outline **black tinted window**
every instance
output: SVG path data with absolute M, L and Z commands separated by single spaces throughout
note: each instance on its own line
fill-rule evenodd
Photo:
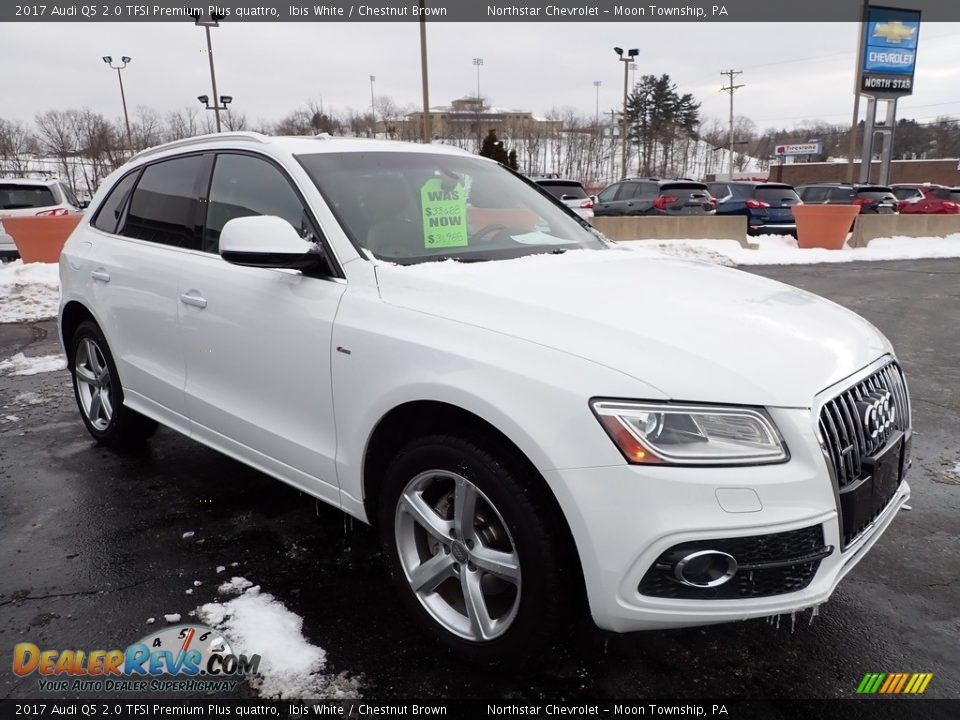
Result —
M 179 247 L 199 249 L 200 245 L 200 236 L 198 220 L 197 180 L 206 160 L 201 156 L 189 156 L 160 162 L 146 167 L 133 193 L 122 234 L 129 237 Z
M 872 200 L 886 199 L 890 199 L 894 197 L 889 189 L 875 188 L 869 188 L 871 189 L 859 190 L 857 192 L 857 198 L 864 198 Z
M 943 200 L 950 200 L 950 190 L 947 188 L 931 188 L 929 192 L 934 197 Z
M 721 198 L 725 198 L 729 194 L 728 190 L 728 186 L 724 184 L 708 184 L 708 190 L 713 197 Z
M 225 224 L 231 219 L 255 215 L 273 215 L 286 220 L 304 236 L 308 231 L 306 214 L 302 203 L 288 180 L 275 166 L 264 160 L 246 155 L 230 154 L 220 154 L 215 163 L 208 204 L 203 250 L 214 253 L 218 252 L 220 234 Z
M 127 198 L 138 174 L 137 172 L 133 172 L 121 179 L 113 188 L 100 206 L 93 224 L 96 228 L 109 233 L 115 233 L 122 212 Z
M 58 203 L 49 187 L 40 185 L 21 185 L 3 182 L 0 186 L 0 210 L 7 210 L 50 207 Z
M 640 195 L 640 183 L 632 182 L 626 182 L 621 184 L 616 199 L 619 200 L 627 200 Z
M 586 198 L 587 194 L 580 184 L 575 182 L 562 183 L 552 182 L 540 182 L 541 187 L 557 199 L 562 199 L 563 195 L 578 199 Z
M 615 184 L 610 186 L 609 186 L 599 193 L 598 198 L 599 202 L 608 202 L 613 200 L 621 184 Z
M 762 201 L 769 202 L 773 201 L 778 202 L 798 202 L 800 199 L 796 192 L 791 188 L 787 187 L 757 187 L 755 193 L 754 197 Z
M 907 200 L 922 199 L 922 193 L 918 190 L 914 188 L 902 188 L 893 188 L 893 194 L 900 200 Z
M 854 194 L 853 189 L 848 187 L 835 187 L 830 190 L 829 199 L 834 202 L 839 202 L 848 203 L 852 201 Z

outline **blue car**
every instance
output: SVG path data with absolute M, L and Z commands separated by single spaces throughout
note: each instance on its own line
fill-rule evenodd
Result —
M 746 215 L 748 233 L 752 235 L 769 234 L 785 234 L 796 235 L 796 224 L 791 207 L 803 203 L 791 185 L 780 183 L 732 181 L 721 181 L 707 184 L 709 191 L 717 201 L 717 215 Z

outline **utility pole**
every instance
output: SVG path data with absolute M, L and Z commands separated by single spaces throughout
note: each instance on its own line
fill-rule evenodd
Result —
M 615 155 L 616 155 L 613 142 L 611 142 L 610 165 L 610 181 L 612 182 L 616 179 L 615 170 Z M 610 109 L 609 113 L 604 113 L 610 115 L 611 121 L 611 140 L 612 138 L 612 129 L 616 124 L 618 112 L 614 109 Z
M 420 39 L 421 61 L 422 99 L 423 104 L 422 143 L 430 143 L 432 136 L 431 121 L 429 113 L 429 102 L 428 79 L 426 23 L 424 9 L 424 0 L 419 0 L 420 14 Z
M 734 137 L 734 123 L 733 96 L 735 91 L 745 86 L 744 84 L 734 85 L 734 78 L 742 74 L 743 70 L 737 71 L 732 69 L 725 71 L 721 71 L 721 75 L 728 76 L 728 86 L 722 88 L 720 92 L 728 92 L 730 97 L 729 108 L 729 126 L 728 149 L 729 156 L 728 161 L 728 172 L 732 180 L 733 155 Z

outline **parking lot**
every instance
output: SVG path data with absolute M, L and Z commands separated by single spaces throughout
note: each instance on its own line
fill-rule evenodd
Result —
M 66 371 L 0 378 L 0 652 L 7 659 L 14 643 L 29 641 L 45 647 L 121 648 L 148 632 L 147 619 L 188 612 L 217 597 L 216 586 L 231 574 L 248 578 L 304 618 L 304 636 L 327 651 L 327 671 L 356 677 L 363 695 L 381 698 L 576 698 L 851 697 L 866 672 L 933 672 L 927 697 L 947 698 L 960 696 L 960 539 L 957 532 L 960 507 L 960 347 L 960 260 L 932 260 L 757 268 L 750 270 L 824 295 L 868 318 L 892 339 L 911 385 L 915 428 L 912 511 L 903 513 L 819 613 L 704 628 L 615 636 L 577 627 L 566 647 L 523 674 L 479 670 L 445 656 L 422 637 L 400 607 L 382 565 L 375 533 L 331 508 L 164 428 L 141 454 L 121 455 L 95 447 L 80 422 Z M 56 321 L 0 325 L 0 360 L 14 354 L 47 355 L 57 352 Z M 37 697 L 35 678 L 17 679 L 5 660 L 0 668 L 0 698 Z

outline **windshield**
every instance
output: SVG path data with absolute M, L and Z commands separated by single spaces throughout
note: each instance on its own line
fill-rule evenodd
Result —
M 300 154 L 299 160 L 355 244 L 380 259 L 403 264 L 454 258 L 465 261 L 500 259 L 579 248 L 606 249 L 605 243 L 575 218 L 531 186 L 498 165 L 478 158 L 419 152 L 376 152 Z

